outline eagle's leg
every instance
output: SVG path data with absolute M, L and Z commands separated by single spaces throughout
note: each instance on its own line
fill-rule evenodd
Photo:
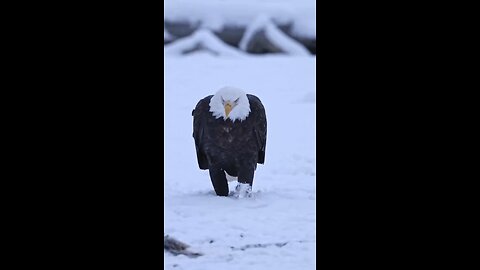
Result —
M 245 166 L 240 167 L 238 173 L 238 181 L 239 183 L 248 184 L 251 186 L 253 185 L 253 181 L 254 177 L 255 167 L 253 166 L 247 165 L 243 165 Z
M 217 195 L 220 196 L 228 196 L 229 190 L 228 184 L 225 173 L 224 172 L 221 168 L 215 167 L 210 167 L 209 170 L 210 177 L 214 188 Z

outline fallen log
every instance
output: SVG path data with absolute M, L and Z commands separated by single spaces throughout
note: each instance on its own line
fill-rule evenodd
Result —
M 184 255 L 191 258 L 195 258 L 204 255 L 202 254 L 197 252 L 193 252 L 188 250 L 189 246 L 186 244 L 166 235 L 164 237 L 164 250 L 174 255 Z

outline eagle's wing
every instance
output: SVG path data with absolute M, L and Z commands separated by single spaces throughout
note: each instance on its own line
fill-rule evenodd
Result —
M 195 141 L 195 145 L 196 149 L 198 164 L 200 169 L 208 169 L 208 162 L 207 158 L 205 154 L 202 150 L 202 144 L 203 134 L 207 120 L 210 115 L 209 109 L 210 109 L 209 105 L 211 98 L 214 96 L 212 95 L 206 97 L 198 102 L 195 108 L 192 112 L 193 120 L 193 137 Z
M 267 124 L 266 115 L 264 107 L 259 98 L 254 95 L 246 94 L 249 100 L 250 106 L 251 113 L 250 111 L 250 116 L 255 117 L 253 118 L 254 126 L 254 130 L 257 141 L 259 147 L 258 156 L 258 163 L 264 164 L 265 158 L 266 141 L 267 135 Z

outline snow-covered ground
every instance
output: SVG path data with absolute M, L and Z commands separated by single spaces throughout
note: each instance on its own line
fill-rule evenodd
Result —
M 164 90 L 165 104 L 165 182 L 164 207 L 165 233 L 190 245 L 192 251 L 204 253 L 200 258 L 190 258 L 182 255 L 174 256 L 165 252 L 164 269 L 207 270 L 224 269 L 235 270 L 276 269 L 314 269 L 316 262 L 316 193 L 315 112 L 316 108 L 315 79 L 316 58 L 312 56 L 289 56 L 275 55 L 232 57 L 215 57 L 205 53 L 195 53 L 184 57 L 166 56 L 164 64 L 165 80 Z M 253 188 L 254 198 L 235 199 L 231 197 L 218 197 L 214 194 L 208 172 L 198 169 L 192 132 L 192 110 L 200 99 L 227 85 L 241 88 L 261 99 L 266 109 L 268 128 L 265 164 L 257 167 Z M 230 190 L 234 189 L 236 182 L 230 182 Z

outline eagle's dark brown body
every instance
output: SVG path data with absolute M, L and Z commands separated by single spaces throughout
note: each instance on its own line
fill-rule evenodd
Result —
M 212 96 L 209 96 L 199 101 L 192 114 L 194 118 L 193 125 L 193 135 L 195 142 L 198 164 L 201 169 L 208 169 L 217 195 L 228 196 L 228 186 L 224 171 L 233 176 L 237 176 L 239 183 L 244 183 L 253 184 L 254 172 L 258 163 L 263 164 L 265 160 L 265 156 L 267 129 L 267 124 L 265 110 L 259 98 L 253 95 L 247 95 L 250 105 L 250 112 L 247 118 L 243 121 L 237 120 L 234 122 L 230 119 L 224 120 L 222 117 L 217 119 L 211 114 L 209 104 Z

